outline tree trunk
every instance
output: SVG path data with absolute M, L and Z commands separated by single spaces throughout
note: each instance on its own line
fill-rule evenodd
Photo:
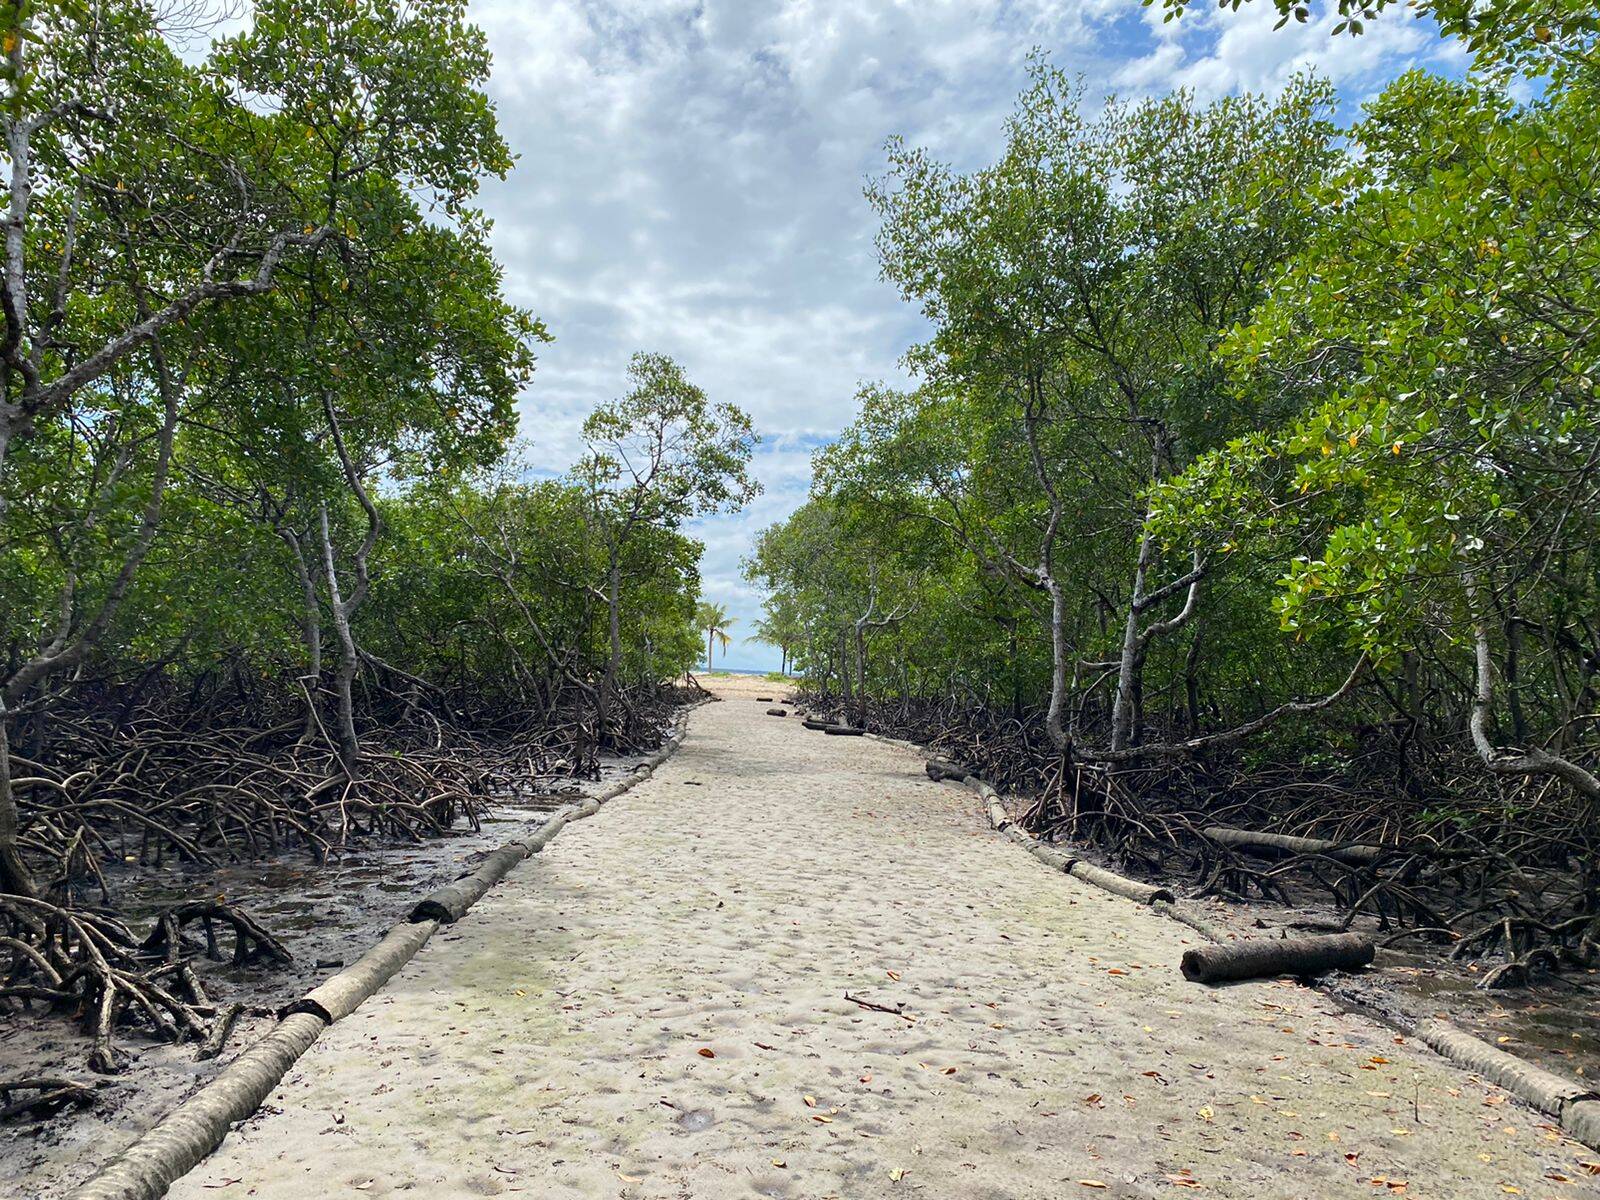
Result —
M 1052 574 L 1046 573 L 1043 583 L 1050 597 L 1050 627 L 1052 663 L 1050 696 L 1046 716 L 1046 731 L 1058 753 L 1070 758 L 1072 751 L 1072 739 L 1065 729 L 1063 717 L 1068 689 L 1069 674 L 1067 665 L 1068 653 L 1065 638 L 1066 604 L 1063 590 Z
M 1140 538 L 1131 597 L 1129 601 L 1119 662 L 1118 679 L 1113 705 L 1110 746 L 1113 751 L 1127 748 L 1134 725 L 1135 682 L 1139 673 L 1141 643 L 1139 621 L 1141 609 L 1145 596 L 1145 585 L 1154 547 L 1153 535 L 1147 529 Z
M 620 558 L 614 553 L 608 572 L 607 589 L 608 651 L 606 667 L 596 697 L 597 738 L 603 746 L 606 742 L 606 727 L 619 673 L 622 648 L 620 630 L 620 585 L 621 573 Z M 708 671 L 710 650 L 708 641 Z
M 855 631 L 858 688 L 857 703 L 857 727 L 866 729 L 868 718 L 868 698 L 866 644 L 865 634 L 862 624 L 858 621 Z
M 289 528 L 279 528 L 278 533 L 291 551 L 293 566 L 302 591 L 301 631 L 306 653 L 306 669 L 302 678 L 305 686 L 305 717 L 299 741 L 302 745 L 312 741 L 317 732 L 316 698 L 321 686 L 322 664 L 322 643 L 319 602 L 315 580 L 297 535 Z
M 0 892 L 32 898 L 38 895 L 37 886 L 20 854 L 18 843 L 20 823 L 12 786 L 9 737 L 7 728 L 8 716 L 3 696 L 0 696 Z
M 339 756 L 341 764 L 350 779 L 357 779 L 359 743 L 353 717 L 353 683 L 359 663 L 359 657 L 349 619 L 350 608 L 342 596 L 335 564 L 326 504 L 319 504 L 320 531 L 324 558 L 324 570 L 330 598 L 331 615 L 341 651 L 339 668 L 335 675 L 335 686 L 337 701 Z

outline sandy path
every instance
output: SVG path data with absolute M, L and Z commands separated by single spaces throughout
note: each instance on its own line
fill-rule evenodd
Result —
M 474 1196 L 518 1192 L 561 1198 L 881 1197 L 1209 1196 L 1262 1198 L 1397 1195 L 1446 1198 L 1591 1195 L 1595 1189 L 1579 1163 L 1594 1158 L 1504 1095 L 1311 990 L 1275 982 L 1212 990 L 1184 983 L 1175 968 L 1187 930 L 1047 869 L 986 831 L 967 792 L 926 782 L 914 754 L 867 739 L 832 739 L 762 715 L 755 683 L 729 683 L 725 702 L 695 712 L 686 748 L 650 781 L 567 832 L 431 945 L 386 990 L 323 1037 L 260 1113 L 172 1193 L 177 1197 Z M 915 1023 L 848 1003 L 845 992 L 912 1012 Z

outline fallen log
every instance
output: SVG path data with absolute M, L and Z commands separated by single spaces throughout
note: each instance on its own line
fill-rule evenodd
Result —
M 936 759 L 929 759 L 925 766 L 925 771 L 928 778 L 936 782 L 950 781 L 959 783 L 964 781 L 969 773 L 966 768 L 952 762 Z
M 779 707 L 774 707 L 766 710 L 766 715 L 777 717 L 786 717 L 788 714 L 787 710 Z
M 0 1080 L 0 1122 L 22 1115 L 39 1116 L 47 1115 L 69 1104 L 85 1105 L 93 1103 L 99 1082 L 82 1082 L 65 1078 L 47 1076 Z M 30 1092 L 38 1093 L 30 1097 L 17 1098 L 19 1093 Z
M 166 1193 L 170 1184 L 216 1148 L 233 1124 L 254 1112 L 327 1025 L 318 1015 L 302 1013 L 288 1016 L 273 1032 L 235 1059 L 217 1078 L 183 1103 L 74 1194 L 74 1200 L 155 1200 Z
M 1180 968 L 1184 977 L 1193 982 L 1216 983 L 1280 975 L 1310 977 L 1336 970 L 1354 970 L 1372 963 L 1375 944 L 1361 934 L 1340 934 L 1278 939 L 1258 938 L 1189 949 L 1183 954 Z
M 1319 854 L 1352 864 L 1365 864 L 1378 860 L 1389 848 L 1370 844 L 1337 842 L 1332 840 L 1268 833 L 1223 826 L 1213 826 L 1202 829 L 1202 836 L 1216 844 L 1247 851 L 1268 851 L 1285 854 Z
M 833 722 L 816 718 L 809 717 L 802 719 L 802 724 L 805 728 L 813 730 L 825 730 L 833 726 Z
M 530 855 L 523 844 L 512 842 L 489 854 L 475 871 L 433 892 L 414 907 L 409 918 L 413 924 L 430 920 L 446 924 L 459 920 L 475 902 Z
M 775 697 L 771 696 L 757 696 L 755 701 L 762 703 L 770 703 L 774 701 Z
M 1416 1037 L 1439 1053 L 1543 1110 L 1564 1119 L 1568 1106 L 1578 1101 L 1593 1101 L 1598 1097 L 1595 1089 L 1586 1083 L 1557 1075 L 1500 1049 L 1444 1021 L 1430 1020 L 1417 1027 Z
M 289 1007 L 285 1014 L 312 1013 L 331 1025 L 347 1016 L 409 962 L 440 926 L 436 920 L 397 925 L 358 961 L 323 982 Z
M 1104 890 L 1147 905 L 1162 901 L 1171 904 L 1175 899 L 1174 893 L 1166 888 L 1133 880 L 1081 860 L 1074 860 L 1067 869 L 1070 875 Z
M 828 735 L 837 736 L 862 736 L 866 731 L 860 728 L 844 725 L 828 725 L 823 727 L 823 732 Z

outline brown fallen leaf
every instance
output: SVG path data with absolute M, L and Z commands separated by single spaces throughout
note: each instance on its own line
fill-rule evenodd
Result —
M 802 1099 L 805 1105 L 812 1108 L 816 1107 L 816 1100 L 812 1095 L 803 1095 Z
M 1106 1189 L 1108 1185 L 1102 1181 L 1090 1179 L 1081 1179 L 1077 1181 L 1080 1186 L 1095 1189 Z
M 715 1053 L 710 1047 L 700 1047 L 697 1052 L 699 1056 L 710 1059 L 716 1057 Z

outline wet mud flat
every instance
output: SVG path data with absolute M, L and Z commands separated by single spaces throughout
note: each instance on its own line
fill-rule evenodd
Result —
M 122 913 L 137 930 L 147 926 L 153 913 L 182 901 L 219 897 L 249 913 L 289 948 L 295 960 L 286 966 L 195 960 L 207 992 L 219 1006 L 238 1002 L 245 1007 L 222 1053 L 211 1061 L 196 1061 L 197 1043 L 161 1043 L 132 1028 L 119 1031 L 117 1045 L 129 1062 L 119 1076 L 97 1076 L 85 1066 L 92 1044 L 77 1022 L 45 1011 L 0 1013 L 0 1078 L 49 1075 L 98 1084 L 94 1104 L 41 1119 L 9 1121 L 0 1126 L 0 1174 L 6 1194 L 49 1200 L 64 1196 L 215 1075 L 275 1023 L 277 1010 L 371 948 L 389 926 L 405 919 L 418 899 L 470 869 L 477 859 L 535 828 L 574 794 L 594 792 L 631 771 L 639 756 L 603 759 L 600 780 L 545 780 L 493 798 L 477 830 L 462 826 L 425 842 L 356 844 L 322 862 L 309 853 L 288 853 L 272 859 L 202 868 L 184 864 L 106 870 Z M 220 947 L 226 957 L 232 938 L 224 935 Z

